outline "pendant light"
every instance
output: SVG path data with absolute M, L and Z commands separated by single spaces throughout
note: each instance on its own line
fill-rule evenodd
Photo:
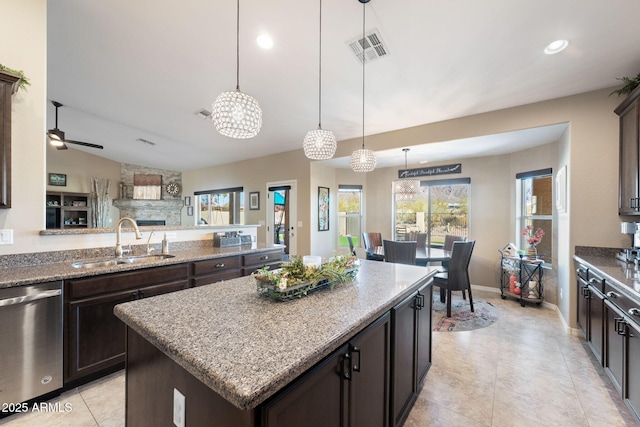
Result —
M 394 192 L 396 196 L 396 201 L 411 201 L 415 199 L 420 187 L 420 181 L 415 179 L 408 178 L 404 178 L 400 177 L 401 179 L 395 182 L 394 188 Z M 403 150 L 405 154 L 405 172 L 407 169 L 407 154 L 410 148 L 404 148 Z
M 239 44 L 240 2 L 237 0 L 237 32 L 236 36 L 237 48 L 237 54 L 236 75 L 237 79 L 236 90 L 222 93 L 217 98 L 212 105 L 212 111 L 211 118 L 218 132 L 229 137 L 239 139 L 245 139 L 254 137 L 259 133 L 262 123 L 262 111 L 257 101 L 252 97 L 240 91 L 239 80 Z
M 313 160 L 324 160 L 332 158 L 334 156 L 337 146 L 336 138 L 331 131 L 322 129 L 321 123 L 322 87 L 322 17 L 322 0 L 320 0 L 319 37 L 319 118 L 318 129 L 307 132 L 303 144 L 304 152 L 306 157 Z
M 366 13 L 365 5 L 371 0 L 357 0 L 363 4 L 363 17 L 362 40 L 362 47 L 363 51 L 362 62 L 362 97 L 363 101 L 362 112 L 362 148 L 354 151 L 351 156 L 350 165 L 353 171 L 358 172 L 369 172 L 374 170 L 376 165 L 376 160 L 375 153 L 371 150 L 365 148 L 365 135 L 364 131 L 365 108 L 365 69 L 366 57 L 364 52 L 365 50 L 365 11 Z

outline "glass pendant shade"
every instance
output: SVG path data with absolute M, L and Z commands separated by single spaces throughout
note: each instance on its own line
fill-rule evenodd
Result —
M 231 138 L 244 139 L 255 137 L 259 133 L 262 123 L 262 111 L 257 101 L 252 97 L 238 90 L 221 93 L 216 99 L 212 105 L 212 111 L 211 118 L 218 132 Z
M 395 192 L 397 202 L 398 201 L 411 201 L 415 200 L 415 199 L 420 187 L 420 181 L 413 179 L 402 179 L 394 182 Z
M 350 161 L 350 165 L 352 170 L 356 172 L 370 172 L 374 170 L 377 162 L 374 151 L 367 149 L 363 148 L 354 151 L 351 156 Z
M 334 134 L 330 131 L 320 128 L 307 132 L 303 144 L 304 152 L 306 157 L 313 160 L 325 160 L 333 157 L 337 148 L 337 142 Z

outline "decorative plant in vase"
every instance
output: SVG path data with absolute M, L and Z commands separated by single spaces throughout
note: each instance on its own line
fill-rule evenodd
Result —
M 527 257 L 537 257 L 537 251 L 536 246 L 541 242 L 542 238 L 545 234 L 543 229 L 538 227 L 535 231 L 533 225 L 528 225 L 524 227 L 521 233 L 525 238 L 528 244 L 527 253 Z
M 358 272 L 358 262 L 356 257 L 341 255 L 334 256 L 330 260 L 319 267 L 305 266 L 302 257 L 293 255 L 288 262 L 282 263 L 280 268 L 271 271 L 267 265 L 251 274 L 256 281 L 258 292 L 277 300 L 286 300 L 307 295 L 311 290 L 322 287 L 352 281 Z

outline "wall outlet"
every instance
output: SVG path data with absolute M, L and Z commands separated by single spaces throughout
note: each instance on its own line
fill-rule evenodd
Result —
M 4 229 L 0 230 L 0 245 L 9 245 L 13 244 L 13 229 Z
M 559 295 L 560 299 L 563 299 L 563 291 L 561 287 L 559 290 Z
M 176 427 L 185 427 L 185 396 L 181 392 L 174 388 L 173 411 L 173 422 Z

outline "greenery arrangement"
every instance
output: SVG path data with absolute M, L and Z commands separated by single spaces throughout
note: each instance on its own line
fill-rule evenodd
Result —
M 28 78 L 27 78 L 22 70 L 15 70 L 0 64 L 0 71 L 6 72 L 12 74 L 20 76 L 20 80 L 18 82 L 18 89 L 22 90 L 27 91 L 26 87 L 30 85 L 30 82 Z
M 267 266 L 256 271 L 252 275 L 256 282 L 258 292 L 269 297 L 279 300 L 286 300 L 306 295 L 313 290 L 328 286 L 332 287 L 338 283 L 345 283 L 353 280 L 357 274 L 358 266 L 356 257 L 341 255 L 337 255 L 318 268 L 305 266 L 301 256 L 291 256 L 290 261 L 281 264 L 280 269 L 272 270 Z
M 622 95 L 627 95 L 631 93 L 634 89 L 640 85 L 640 73 L 633 78 L 626 77 L 616 78 L 624 83 L 623 87 L 610 93 L 609 96 L 616 94 L 619 96 Z

